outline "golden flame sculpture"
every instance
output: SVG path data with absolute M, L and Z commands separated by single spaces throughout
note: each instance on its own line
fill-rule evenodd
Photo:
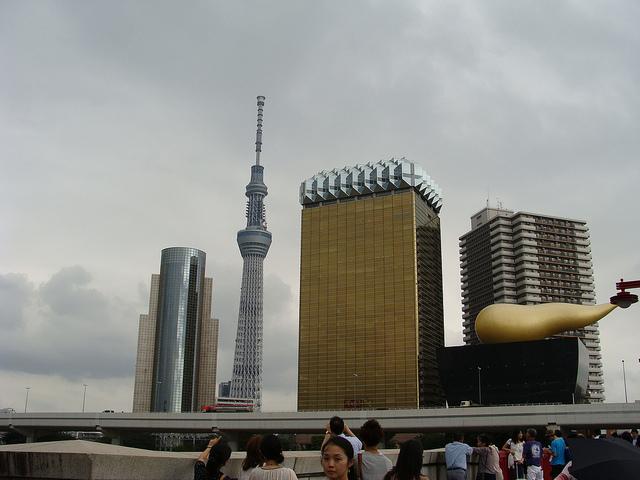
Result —
M 612 304 L 592 305 L 582 305 L 558 303 L 549 303 L 536 305 L 496 304 L 485 307 L 477 316 L 475 326 L 477 336 L 484 343 L 502 343 L 540 340 L 567 331 L 572 331 L 595 323 L 613 310 L 617 306 Z

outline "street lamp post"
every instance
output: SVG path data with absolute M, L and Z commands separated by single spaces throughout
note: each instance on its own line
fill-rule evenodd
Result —
M 26 393 L 25 402 L 24 413 L 28 412 L 27 411 L 28 403 L 29 394 L 29 390 L 32 388 L 30 387 L 25 387 Z
M 85 406 L 86 394 L 86 390 L 88 385 L 83 383 L 84 384 L 82 384 L 84 388 L 83 395 L 82 411 L 84 414 L 85 410 Z
M 623 358 L 622 362 L 623 378 L 624 387 L 625 399 L 625 403 L 628 403 L 627 392 L 626 377 L 625 366 L 625 362 Z
M 481 367 L 479 366 L 477 366 L 478 374 L 478 388 L 479 404 L 482 405 L 482 400 L 481 381 Z

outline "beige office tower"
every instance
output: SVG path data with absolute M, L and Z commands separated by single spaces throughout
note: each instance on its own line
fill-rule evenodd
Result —
M 219 320 L 211 318 L 212 288 L 213 280 L 204 276 L 204 265 L 205 253 L 198 250 L 175 247 L 163 250 L 161 273 L 152 275 L 150 294 L 149 313 L 140 316 L 133 403 L 133 412 L 147 412 L 156 411 L 179 412 L 198 411 L 201 406 L 215 404 L 218 333 Z
M 217 389 L 216 376 L 217 378 L 217 353 L 219 329 L 219 320 L 211 318 L 212 292 L 213 279 L 205 277 L 204 295 L 203 302 L 204 309 L 202 316 L 199 361 L 198 369 L 197 398 L 197 405 L 201 406 L 215 404 Z
M 156 323 L 158 300 L 159 274 L 153 274 L 151 278 L 151 282 L 149 308 L 149 314 L 140 314 L 136 365 L 134 385 L 133 412 L 150 412 L 151 403 L 153 372 L 156 329 Z
M 475 331 L 475 320 L 478 313 L 486 306 L 496 303 L 509 303 L 529 305 L 553 302 L 581 304 L 594 304 L 595 300 L 589 231 L 584 221 L 487 207 L 471 217 L 471 230 L 460 238 L 461 279 L 462 283 L 464 340 L 466 344 L 479 344 Z M 592 403 L 604 401 L 604 386 L 598 324 L 562 335 L 579 336 L 587 348 L 589 355 L 589 369 L 587 399 Z
M 442 204 L 440 189 L 420 167 L 404 159 L 390 160 L 321 172 L 302 183 L 300 194 L 302 212 L 299 338 L 298 411 L 423 407 L 444 404 L 436 360 L 436 350 L 444 344 L 440 228 L 439 212 Z

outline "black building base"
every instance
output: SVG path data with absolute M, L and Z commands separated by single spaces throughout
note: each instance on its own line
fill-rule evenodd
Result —
M 494 405 L 544 403 L 584 403 L 588 378 L 588 352 L 580 339 L 573 337 L 535 341 L 498 344 L 484 344 L 441 348 L 438 352 L 438 358 L 441 380 L 449 406 L 457 406 L 470 404 Z

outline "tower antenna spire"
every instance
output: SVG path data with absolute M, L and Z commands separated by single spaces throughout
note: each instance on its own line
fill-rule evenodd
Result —
M 231 397 L 241 399 L 253 399 L 256 409 L 260 410 L 263 366 L 262 367 L 263 356 L 262 344 L 263 332 L 263 264 L 272 241 L 272 235 L 267 229 L 264 199 L 267 194 L 267 187 L 263 181 L 264 168 L 259 164 L 262 144 L 262 131 L 264 96 L 257 96 L 258 107 L 256 139 L 256 162 L 251 167 L 251 181 L 246 185 L 247 207 L 246 211 L 247 227 L 237 233 L 237 241 L 243 260 L 243 267 L 237 330 L 230 393 Z
M 255 150 L 256 154 L 256 165 L 260 165 L 260 158 L 262 143 L 262 134 L 263 112 L 263 108 L 265 101 L 265 96 L 257 96 L 257 105 L 258 109 L 257 118 L 257 123 L 256 140 L 255 144 L 256 146 Z

